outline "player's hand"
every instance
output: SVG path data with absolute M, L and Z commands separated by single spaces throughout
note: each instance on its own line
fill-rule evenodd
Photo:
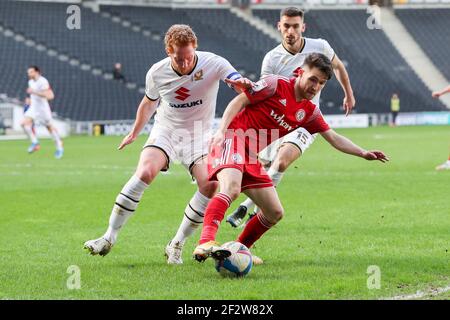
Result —
M 210 152 L 216 147 L 220 147 L 223 143 L 225 138 L 225 133 L 220 130 L 218 130 L 211 138 L 208 145 L 209 149 L 209 153 Z
M 365 151 L 364 155 L 363 153 L 363 158 L 370 161 L 373 160 L 378 160 L 384 163 L 385 162 L 389 161 L 389 158 L 381 151 L 375 150 L 371 150 L 369 151 Z
M 350 96 L 345 96 L 343 102 L 343 106 L 346 113 L 344 114 L 347 116 L 351 113 L 353 108 L 354 108 L 356 102 L 354 96 L 352 95 Z
M 26 92 L 28 93 L 26 94 L 34 94 L 34 90 L 33 92 L 32 88 L 27 88 Z
M 132 143 L 136 140 L 136 138 L 138 137 L 131 133 L 128 134 L 128 135 L 124 137 L 124 138 L 118 147 L 118 150 L 121 150 L 126 146 Z
M 440 97 L 440 93 L 436 91 L 432 93 L 432 97 L 435 98 L 439 98 Z
M 237 91 L 243 92 L 244 91 L 251 88 L 253 86 L 253 82 L 250 80 L 246 78 L 240 78 L 236 80 L 229 79 L 225 79 L 224 82 L 230 85 Z

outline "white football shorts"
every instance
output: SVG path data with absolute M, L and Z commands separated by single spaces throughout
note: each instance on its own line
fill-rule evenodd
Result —
M 207 156 L 208 152 L 208 143 L 210 136 L 209 132 L 201 133 L 196 136 L 191 132 L 187 130 L 173 130 L 163 127 L 161 124 L 155 123 L 145 144 L 143 148 L 154 147 L 161 150 L 165 155 L 167 159 L 167 167 L 161 171 L 167 171 L 171 162 L 180 163 L 191 173 L 193 166 Z
M 52 116 L 51 111 L 49 107 L 44 107 L 36 108 L 32 106 L 30 106 L 26 112 L 25 111 L 24 116 L 33 119 L 33 120 L 36 125 L 39 124 L 47 126 L 51 124 L 53 119 Z
M 312 135 L 305 129 L 300 127 L 294 131 L 279 139 L 273 142 L 259 153 L 258 156 L 259 159 L 264 162 L 273 162 L 277 154 L 279 149 L 282 144 L 289 143 L 293 144 L 300 149 L 302 154 L 309 148 L 316 138 L 317 134 Z

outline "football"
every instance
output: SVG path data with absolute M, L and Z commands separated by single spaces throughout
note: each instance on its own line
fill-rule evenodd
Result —
M 224 277 L 242 277 L 246 275 L 251 271 L 252 267 L 252 255 L 249 250 L 246 246 L 240 243 L 235 241 L 225 243 L 222 247 L 230 250 L 232 254 L 227 258 L 223 260 L 216 260 L 215 265 L 216 270 Z

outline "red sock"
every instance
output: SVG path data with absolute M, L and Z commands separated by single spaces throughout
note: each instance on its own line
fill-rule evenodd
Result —
M 211 199 L 205 211 L 205 215 L 203 225 L 201 236 L 198 244 L 202 244 L 215 239 L 219 226 L 224 217 L 226 211 L 229 207 L 231 203 L 231 198 L 223 193 L 219 193 Z
M 268 230 L 275 224 L 269 222 L 260 211 L 255 217 L 251 218 L 240 235 L 237 241 L 243 244 L 249 248 Z

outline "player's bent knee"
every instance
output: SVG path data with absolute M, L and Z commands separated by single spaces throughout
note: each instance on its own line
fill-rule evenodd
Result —
M 241 191 L 241 186 L 239 182 L 237 182 L 233 181 L 226 185 L 226 188 L 223 190 L 220 191 L 226 194 L 230 197 L 232 201 L 236 200 L 239 196 Z
M 198 186 L 199 192 L 203 195 L 208 198 L 212 198 L 214 195 L 218 187 L 218 183 L 215 181 L 204 181 L 202 182 L 198 181 Z
M 273 221 L 270 221 L 274 224 L 278 223 L 284 216 L 284 209 L 281 207 L 275 210 L 274 209 L 273 216 Z
M 159 172 L 159 170 L 155 168 L 154 167 L 151 163 L 144 163 L 144 164 L 140 166 L 137 170 L 135 174 L 138 178 L 147 184 L 151 183 L 155 177 L 156 177 Z
M 28 119 L 26 118 L 21 121 L 21 125 L 22 127 L 29 126 L 33 123 Z

